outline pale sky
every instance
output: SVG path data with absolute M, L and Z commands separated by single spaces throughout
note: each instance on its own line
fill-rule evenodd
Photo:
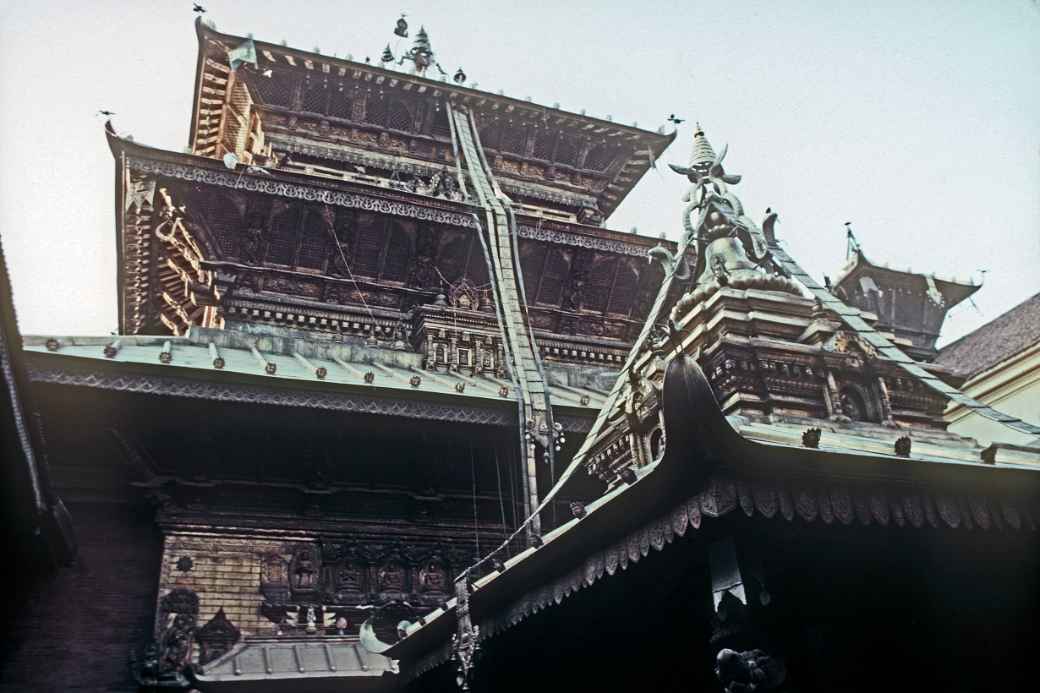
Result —
M 745 175 L 734 189 L 756 221 L 768 205 L 780 213 L 778 232 L 792 254 L 817 278 L 837 272 L 844 259 L 843 221 L 851 221 L 870 259 L 966 279 L 988 269 L 984 287 L 947 320 L 944 342 L 970 331 L 1040 290 L 1040 10 L 1035 0 L 857 2 L 728 0 L 724 2 L 474 2 L 470 3 L 296 2 L 202 0 L 219 29 L 329 54 L 379 57 L 400 10 L 427 28 L 438 59 L 447 71 L 462 66 L 478 87 L 561 107 L 655 129 L 673 112 L 688 119 L 657 171 L 650 171 L 607 224 L 610 228 L 677 237 L 685 181 L 663 165 L 687 160 L 693 123 L 699 120 L 716 149 L 729 142 L 728 171 Z M 113 160 L 105 144 L 98 108 L 116 111 L 115 126 L 138 142 L 181 152 L 187 144 L 196 52 L 191 2 L 0 2 L 0 224 L 21 330 L 31 334 L 106 334 L 116 328 Z

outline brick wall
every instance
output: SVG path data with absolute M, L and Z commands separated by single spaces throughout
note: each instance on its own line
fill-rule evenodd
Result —
M 192 534 L 172 533 L 166 536 L 159 578 L 159 598 L 178 586 L 195 591 L 200 600 L 199 627 L 209 621 L 219 608 L 223 608 L 229 620 L 241 629 L 243 635 L 272 634 L 272 624 L 259 614 L 259 607 L 263 599 L 260 590 L 260 569 L 263 555 L 270 553 L 283 553 L 285 541 Z M 187 572 L 177 569 L 178 560 L 185 557 L 191 558 L 192 566 Z
M 4 644 L 0 645 L 0 691 L 137 691 L 127 666 L 130 650 L 148 640 L 153 623 L 161 542 L 151 511 L 120 504 L 69 504 L 79 543 L 79 557 L 74 565 L 60 569 L 13 596 L 16 604 L 5 610 Z M 20 571 L 19 565 L 8 565 L 6 570 Z

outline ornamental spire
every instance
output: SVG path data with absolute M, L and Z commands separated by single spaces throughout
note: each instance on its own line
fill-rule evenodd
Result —
M 699 168 L 707 169 L 715 162 L 716 154 L 699 123 L 696 123 L 693 138 L 693 145 L 689 167 L 694 169 Z

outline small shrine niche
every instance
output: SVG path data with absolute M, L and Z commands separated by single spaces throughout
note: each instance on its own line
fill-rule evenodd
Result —
M 435 557 L 431 558 L 421 563 L 417 571 L 417 591 L 425 593 L 446 593 L 448 588 L 449 579 L 447 570 L 443 562 L 439 559 Z
M 268 554 L 262 558 L 261 567 L 261 592 L 267 601 L 273 603 L 283 603 L 288 600 L 290 594 L 288 561 L 279 554 Z
M 391 592 L 398 593 L 407 591 L 408 587 L 407 582 L 407 571 L 402 563 L 393 560 L 385 563 L 376 570 L 376 587 L 379 592 Z
M 315 549 L 311 548 L 305 548 L 298 551 L 294 557 L 290 570 L 289 575 L 293 595 L 309 595 L 315 593 L 320 587 L 320 562 L 317 557 Z

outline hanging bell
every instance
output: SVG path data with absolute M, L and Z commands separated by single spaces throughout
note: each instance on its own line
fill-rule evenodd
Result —
M 408 25 L 405 19 L 405 15 L 403 13 L 400 18 L 396 21 L 396 25 L 393 33 L 398 36 L 404 38 L 408 37 Z
M 464 72 L 461 67 L 456 71 L 453 77 L 453 81 L 458 84 L 463 84 L 466 82 L 467 76 Z

